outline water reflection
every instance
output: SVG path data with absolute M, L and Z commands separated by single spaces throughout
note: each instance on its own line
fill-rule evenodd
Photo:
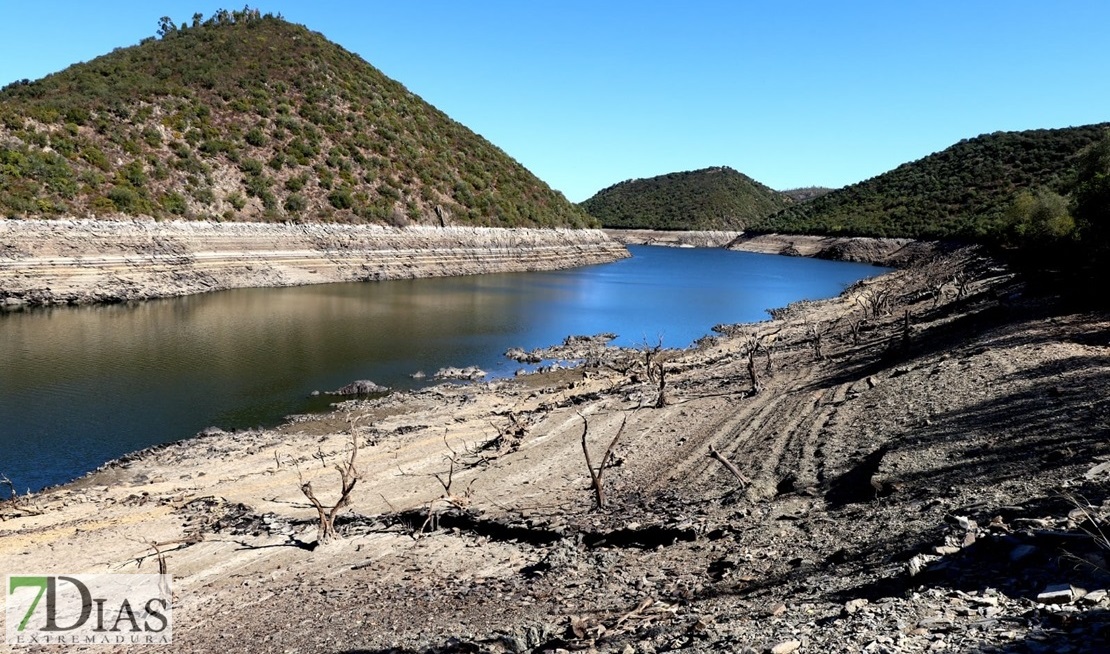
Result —
M 510 375 L 517 366 L 500 355 L 511 346 L 538 347 L 561 341 L 567 335 L 613 331 L 627 346 L 662 337 L 668 346 L 687 346 L 716 323 L 763 320 L 766 308 L 800 299 L 832 296 L 854 281 L 881 271 L 869 266 L 721 251 L 638 247 L 630 260 L 566 271 L 270 289 L 247 289 L 138 304 L 0 313 L 0 472 L 10 475 L 21 490 L 60 483 L 128 451 L 185 437 L 213 424 L 229 429 L 276 423 L 286 414 L 325 407 L 327 400 L 306 398 L 312 390 L 331 390 L 360 377 L 394 387 L 411 387 L 410 372 L 475 364 L 500 375 Z

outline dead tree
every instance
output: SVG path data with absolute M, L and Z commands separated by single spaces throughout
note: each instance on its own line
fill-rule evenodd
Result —
M 777 331 L 771 334 L 765 334 L 753 333 L 745 340 L 740 353 L 747 358 L 747 368 L 751 385 L 751 391 L 753 395 L 759 393 L 763 388 L 758 376 L 756 365 L 757 356 L 761 353 L 767 358 L 766 371 L 771 372 L 771 356 L 769 344 L 765 342 L 778 333 Z
M 815 360 L 820 361 L 825 359 L 823 351 L 823 338 L 829 327 L 822 328 L 821 322 L 811 323 L 806 321 L 806 333 L 814 353 Z
M 850 319 L 848 322 L 849 329 L 852 339 L 854 345 L 858 345 L 860 341 L 861 331 L 865 318 L 859 318 L 855 319 Z
M 498 435 L 482 449 L 487 447 L 496 451 L 495 458 L 506 454 L 517 451 L 527 436 L 528 426 L 515 412 L 509 411 L 508 416 L 509 423 L 503 428 L 491 422 L 489 424 L 496 430 Z
M 864 308 L 865 312 L 870 314 L 874 318 L 878 318 L 886 314 L 888 311 L 891 298 L 889 289 L 883 289 L 869 288 L 862 293 L 856 298 L 856 302 Z
M 662 408 L 666 406 L 667 402 L 665 390 L 666 384 L 666 374 L 664 365 L 660 362 L 657 366 L 656 382 L 658 387 L 657 397 L 654 406 L 656 408 Z
M 964 271 L 958 271 L 953 274 L 952 282 L 956 287 L 956 301 L 961 300 L 966 297 L 971 280 L 971 276 Z
M 579 413 L 579 417 L 583 420 L 582 446 L 588 471 L 591 479 L 591 487 L 595 494 L 595 508 L 602 509 L 605 505 L 605 496 L 603 482 L 603 475 L 617 443 L 623 433 L 627 420 L 627 416 L 624 417 L 616 434 L 610 442 L 601 460 L 600 465 L 595 468 L 592 462 L 587 441 L 588 431 L 588 420 L 583 414 Z
M 339 472 L 341 484 L 340 495 L 337 501 L 331 507 L 325 507 L 315 494 L 311 482 L 302 480 L 301 490 L 318 512 L 317 546 L 325 545 L 337 539 L 338 535 L 335 528 L 335 519 L 340 509 L 349 505 L 351 494 L 360 476 L 355 464 L 358 452 L 358 439 L 353 432 L 351 436 L 352 449 L 349 458 L 342 464 L 336 464 L 335 469 Z
M 655 357 L 662 351 L 662 337 L 660 337 L 656 345 L 649 345 L 645 339 L 641 347 L 643 354 L 643 364 L 645 371 L 645 375 L 652 384 L 658 384 L 655 374 Z
M 9 499 L 2 501 L 10 504 L 11 507 L 15 508 L 18 504 L 19 497 L 13 483 L 6 475 L 0 474 L 0 483 L 8 488 L 10 495 Z

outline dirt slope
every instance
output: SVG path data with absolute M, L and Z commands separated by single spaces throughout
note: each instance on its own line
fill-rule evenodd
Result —
M 1095 526 L 1076 507 L 1105 517 L 1110 453 L 1110 318 L 1104 314 L 1070 313 L 1029 297 L 1003 270 L 967 251 L 858 285 L 836 300 L 794 305 L 766 323 L 732 327 L 692 351 L 651 353 L 652 365 L 663 362 L 665 403 L 658 407 L 658 367 L 649 375 L 644 352 L 606 349 L 589 340 L 572 343 L 588 361 L 584 368 L 480 385 L 445 386 L 343 405 L 337 414 L 293 420 L 278 430 L 211 435 L 146 453 L 5 509 L 0 528 L 0 568 L 57 572 L 152 569 L 156 542 L 176 583 L 174 651 L 558 652 L 839 652 L 1099 652 L 1110 646 L 1105 551 L 1081 529 Z M 299 490 L 303 478 L 328 503 L 337 497 L 339 475 L 332 466 L 349 454 L 352 437 L 358 441 L 360 480 L 339 523 L 342 540 L 315 549 L 315 514 Z M 602 477 L 608 506 L 597 510 L 583 454 L 583 426 L 595 467 L 615 435 L 621 433 Z M 746 349 L 754 332 L 766 349 L 753 358 L 761 392 L 752 393 Z M 1055 583 L 1074 586 L 1058 604 L 1037 597 Z M 736 465 L 743 482 L 707 455 L 711 447 Z

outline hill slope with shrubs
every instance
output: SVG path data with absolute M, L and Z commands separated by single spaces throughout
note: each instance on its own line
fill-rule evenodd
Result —
M 752 223 L 752 230 L 769 232 L 939 239 L 958 238 L 978 240 L 995 239 L 1009 228 L 1011 208 L 1022 192 L 1041 190 L 1064 194 L 1073 183 L 1074 170 L 1081 152 L 1102 137 L 1110 123 L 1068 128 L 995 133 L 964 140 L 948 148 L 878 176 L 796 205 Z
M 715 167 L 694 171 L 672 173 L 645 179 L 628 180 L 602 190 L 580 205 L 606 228 L 680 230 L 738 230 L 757 220 L 792 204 L 792 199 L 728 167 Z
M 307 28 L 246 8 L 239 12 L 220 11 L 206 20 L 199 14 L 186 26 L 162 18 L 159 36 L 34 81 L 21 80 L 0 90 L 0 217 L 116 216 L 120 215 L 274 221 L 301 220 L 403 224 L 410 222 L 502 226 L 586 226 L 593 223 L 587 215 L 492 144 L 446 116 L 358 57 Z

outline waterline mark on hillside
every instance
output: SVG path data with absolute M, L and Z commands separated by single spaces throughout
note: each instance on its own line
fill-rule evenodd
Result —
M 118 645 L 164 645 L 172 642 L 172 581 L 170 575 L 146 574 L 88 574 L 56 575 L 27 574 L 7 576 L 5 585 L 6 609 L 6 643 L 11 646 L 32 645 Z

